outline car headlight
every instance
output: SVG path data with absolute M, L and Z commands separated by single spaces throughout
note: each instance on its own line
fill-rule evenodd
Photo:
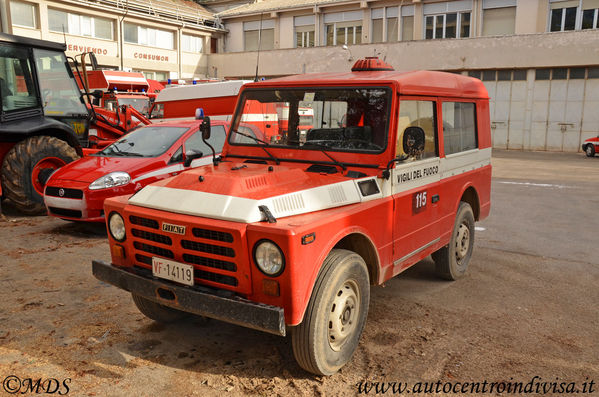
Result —
M 94 190 L 114 187 L 128 184 L 132 180 L 129 174 L 125 172 L 112 172 L 96 180 L 90 184 L 89 189 Z
M 267 275 L 272 277 L 280 275 L 284 269 L 285 262 L 283 253 L 280 249 L 274 242 L 267 240 L 260 240 L 254 247 L 254 259 L 260 271 Z
M 126 237 L 125 224 L 123 219 L 121 215 L 113 211 L 109 216 L 108 221 L 108 228 L 111 235 L 114 239 L 120 242 L 124 241 Z

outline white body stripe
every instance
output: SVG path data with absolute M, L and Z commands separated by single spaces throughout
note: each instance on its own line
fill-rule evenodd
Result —
M 278 120 L 278 116 L 276 113 L 272 114 L 263 114 L 251 113 L 247 113 L 242 116 L 241 122 L 257 122 L 272 121 L 276 121 Z
M 130 204 L 177 213 L 245 223 L 253 223 L 265 219 L 258 207 L 262 205 L 267 206 L 275 218 L 287 217 L 382 198 L 440 181 L 490 164 L 491 148 L 481 150 L 477 149 L 453 155 L 444 159 L 435 158 L 409 163 L 401 163 L 392 170 L 390 180 L 373 177 L 349 180 L 259 200 L 195 191 L 149 185 L 128 200 Z M 381 192 L 367 196 L 361 194 L 358 183 L 366 180 L 375 180 Z
M 162 175 L 175 172 L 179 172 L 185 169 L 189 169 L 209 164 L 212 162 L 212 156 L 207 156 L 197 159 L 193 160 L 189 168 L 186 168 L 180 163 L 160 168 L 139 176 L 131 181 L 131 183 L 136 183 L 145 179 Z
M 260 222 L 264 217 L 258 207 L 262 205 L 267 206 L 275 218 L 291 216 L 381 198 L 381 193 L 363 197 L 358 187 L 358 182 L 376 178 L 371 177 L 354 180 L 350 180 L 318 187 L 260 200 L 250 199 L 196 191 L 155 186 L 149 185 L 128 200 L 130 204 L 178 213 L 246 223 Z

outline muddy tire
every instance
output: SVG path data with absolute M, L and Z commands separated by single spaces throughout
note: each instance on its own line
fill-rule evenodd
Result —
M 2 166 L 1 179 L 3 194 L 9 199 L 19 211 L 29 215 L 33 215 L 45 213 L 45 207 L 43 201 L 43 188 L 49 176 L 55 170 L 66 164 L 79 158 L 74 148 L 70 146 L 64 141 L 54 137 L 46 136 L 36 136 L 17 143 L 5 156 Z
M 183 312 L 157 303 L 135 294 L 132 294 L 133 300 L 139 311 L 147 317 L 159 323 L 171 323 L 179 321 L 187 317 L 188 313 Z
M 587 144 L 585 149 L 585 153 L 587 157 L 593 157 L 595 154 L 595 148 L 593 144 Z
M 317 279 L 302 323 L 292 329 L 292 342 L 294 355 L 299 365 L 307 371 L 319 375 L 331 375 L 335 373 L 349 361 L 356 349 L 366 321 L 368 311 L 370 286 L 368 272 L 364 260 L 358 255 L 350 251 L 339 249 L 335 249 L 327 256 Z
M 450 243 L 446 246 L 433 253 L 432 256 L 436 266 L 436 272 L 440 277 L 451 281 L 456 280 L 464 275 L 467 269 L 473 250 L 474 241 L 475 223 L 473 212 L 469 204 L 465 202 L 461 202 L 457 212 Z

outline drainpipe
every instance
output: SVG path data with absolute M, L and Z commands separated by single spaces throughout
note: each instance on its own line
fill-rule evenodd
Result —
M 12 34 L 12 25 L 11 21 L 9 1 L 7 0 L 0 0 L 0 19 L 1 31 L 4 33 Z

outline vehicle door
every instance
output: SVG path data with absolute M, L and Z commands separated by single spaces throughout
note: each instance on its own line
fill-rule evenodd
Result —
M 436 113 L 437 106 L 435 98 L 400 97 L 396 154 L 406 159 L 397 162 L 395 167 L 392 171 L 392 193 L 394 201 L 393 244 L 394 274 L 413 264 L 420 254 L 429 247 L 439 241 L 440 229 L 437 220 L 438 215 L 439 185 L 440 178 L 439 169 L 440 162 L 438 144 L 437 118 Z M 424 132 L 425 138 L 424 149 L 415 154 L 408 156 L 403 149 L 404 133 L 408 127 L 420 127 Z

